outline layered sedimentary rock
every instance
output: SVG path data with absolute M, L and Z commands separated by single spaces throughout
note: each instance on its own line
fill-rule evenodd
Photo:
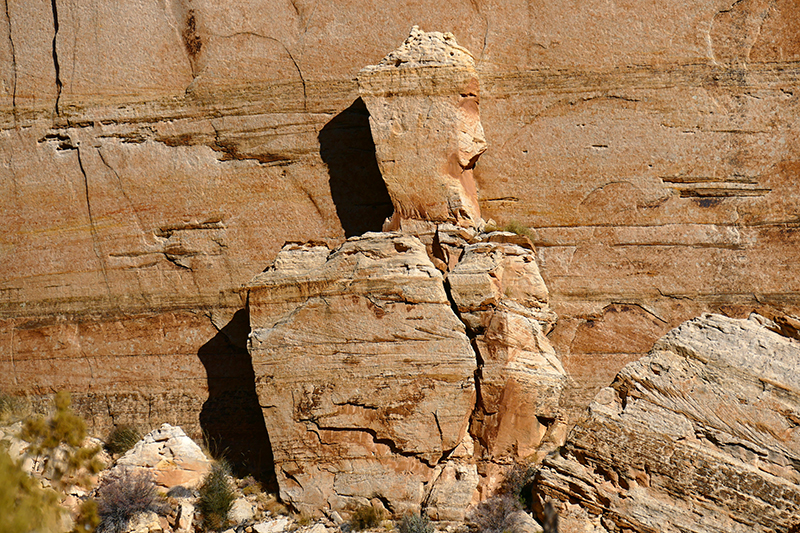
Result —
M 562 530 L 568 533 L 581 531 L 706 532 L 796 531 L 800 524 L 796 509 L 800 508 L 800 341 L 779 334 L 780 327 L 758 315 L 738 320 L 716 315 L 707 315 L 680 325 L 659 341 L 648 355 L 625 367 L 611 386 L 598 393 L 584 418 L 577 423 L 560 454 L 547 459 L 536 483 L 541 500 L 556 500 L 562 512 Z
M 478 226 L 481 220 L 473 171 L 478 158 L 486 149 L 486 141 L 479 113 L 479 83 L 473 56 L 468 50 L 458 45 L 452 33 L 425 32 L 414 26 L 405 42 L 376 65 L 367 67 L 358 72 L 359 92 L 368 109 L 377 162 L 394 207 L 392 219 L 386 223 L 385 229 L 400 229 L 403 220 L 455 223 L 468 226 Z
M 263 269 L 286 241 L 324 240 L 334 247 L 347 237 L 378 229 L 393 208 L 377 168 L 366 109 L 359 96 L 356 74 L 398 46 L 413 25 L 450 31 L 472 53 L 481 81 L 481 121 L 492 144 L 473 169 L 482 217 L 531 226 L 540 269 L 559 320 L 549 337 L 571 378 L 563 406 L 578 414 L 627 362 L 640 358 L 667 330 L 707 310 L 744 318 L 756 307 L 762 314 L 800 311 L 798 212 L 800 208 L 798 118 L 800 111 L 798 8 L 795 0 L 690 0 L 678 3 L 563 2 L 475 1 L 378 3 L 359 0 L 309 2 L 241 1 L 235 7 L 210 2 L 129 3 L 75 0 L 11 2 L 0 22 L 0 204 L 4 218 L 0 246 L 0 388 L 41 397 L 66 388 L 99 435 L 118 422 L 177 423 L 197 438 L 210 427 L 223 431 L 227 444 L 268 442 L 252 387 L 252 368 L 242 343 L 248 328 L 236 289 Z
M 445 292 L 442 275 L 431 263 L 421 242 L 411 235 L 367 234 L 350 240 L 330 254 L 325 246 L 286 246 L 271 268 L 249 283 L 250 347 L 256 378 L 256 388 L 270 434 L 282 499 L 302 510 L 313 513 L 323 509 L 341 510 L 377 497 L 397 513 L 420 507 L 435 469 L 465 438 L 475 399 L 475 359 L 462 323 L 454 316 Z M 462 508 L 468 504 L 478 479 L 473 479 Z
M 437 520 L 461 520 L 470 505 L 491 492 L 508 463 L 536 456 L 548 431 L 552 434 L 560 394 L 568 379 L 545 334 L 554 317 L 547 304 L 547 291 L 537 271 L 532 247 L 527 238 L 504 232 L 484 234 L 444 224 L 435 235 L 439 257 L 460 256 L 449 275 L 436 268 L 427 248 L 417 236 L 395 233 L 371 233 L 352 238 L 332 252 L 323 244 L 287 244 L 272 265 L 248 285 L 251 332 L 249 347 L 253 362 L 257 391 L 274 452 L 275 465 L 282 498 L 304 512 L 343 511 L 376 498 L 395 513 L 424 510 Z M 434 258 L 444 268 L 446 260 Z

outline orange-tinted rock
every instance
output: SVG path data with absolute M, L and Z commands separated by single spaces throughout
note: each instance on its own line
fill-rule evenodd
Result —
M 744 318 L 753 309 L 780 311 L 800 308 L 798 214 L 800 210 L 800 115 L 798 7 L 795 0 L 764 2 L 736 2 L 613 3 L 591 0 L 582 3 L 501 1 L 440 3 L 294 2 L 191 3 L 152 4 L 39 0 L 10 4 L 0 23 L 0 199 L 4 220 L 0 241 L 0 388 L 42 395 L 66 387 L 98 432 L 106 432 L 114 417 L 177 424 L 199 437 L 201 413 L 223 424 L 247 411 L 235 406 L 253 375 L 247 357 L 220 332 L 244 303 L 231 292 L 260 272 L 286 241 L 340 243 L 345 237 L 379 229 L 392 207 L 377 168 L 366 112 L 354 77 L 365 65 L 376 64 L 406 36 L 411 25 L 450 31 L 472 53 L 481 82 L 481 120 L 491 146 L 473 168 L 482 216 L 504 224 L 513 220 L 532 228 L 540 270 L 559 320 L 549 338 L 573 380 L 565 406 L 578 412 L 625 364 L 642 356 L 643 338 L 654 339 L 685 320 L 710 310 Z M 589 324 L 603 322 L 602 348 L 593 346 Z M 58 114 L 54 36 L 61 84 Z M 55 36 L 53 4 L 60 22 Z M 618 346 L 606 348 L 617 333 Z
M 393 219 L 386 224 L 386 229 L 400 229 L 402 221 L 408 219 L 435 222 L 452 222 L 468 226 L 480 226 L 481 218 L 473 172 L 477 159 L 486 149 L 486 141 L 478 110 L 478 78 L 472 53 L 457 44 L 453 34 L 436 32 L 425 33 L 415 26 L 404 43 L 376 65 L 364 68 L 359 73 L 359 92 L 368 107 L 377 161 L 394 206 Z

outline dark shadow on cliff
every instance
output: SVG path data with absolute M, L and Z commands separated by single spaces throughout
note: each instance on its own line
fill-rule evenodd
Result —
M 269 438 L 255 389 L 255 378 L 251 358 L 246 348 L 247 336 L 250 330 L 248 313 L 245 308 L 236 312 L 230 322 L 198 350 L 198 357 L 206 369 L 209 395 L 200 412 L 200 424 L 209 448 L 214 456 L 224 456 L 231 465 L 234 473 L 240 477 L 251 475 L 263 484 L 264 490 L 277 491 L 273 458 Z
M 328 168 L 331 195 L 346 237 L 360 235 L 368 231 L 380 231 L 384 220 L 392 215 L 393 210 L 391 200 L 377 164 L 374 145 L 369 123 L 369 113 L 362 99 L 358 98 L 346 109 L 334 117 L 323 127 L 318 136 L 321 157 Z

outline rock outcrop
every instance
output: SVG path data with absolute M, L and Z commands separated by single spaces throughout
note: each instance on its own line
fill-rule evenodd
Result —
M 404 226 L 403 221 L 450 222 L 468 226 L 477 226 L 481 224 L 480 210 L 473 172 L 477 159 L 486 149 L 486 141 L 479 113 L 479 82 L 472 53 L 457 44 L 452 33 L 425 32 L 414 26 L 405 42 L 376 65 L 366 67 L 359 72 L 359 92 L 369 111 L 377 161 L 394 207 L 392 219 L 386 222 L 384 229 L 395 230 Z
M 462 520 L 468 506 L 490 491 L 505 463 L 536 454 L 552 420 L 566 376 L 544 334 L 554 317 L 547 305 L 547 292 L 539 276 L 531 244 L 526 238 L 503 232 L 482 234 L 444 225 L 435 242 L 448 242 L 451 254 L 458 248 L 455 233 L 462 235 L 463 258 L 448 275 L 435 267 L 427 247 L 416 236 L 397 233 L 371 233 L 352 238 L 334 251 L 314 243 L 286 245 L 271 267 L 248 284 L 251 331 L 249 347 L 256 377 L 256 388 L 271 440 L 282 499 L 305 512 L 344 511 L 376 498 L 395 513 L 424 508 L 430 517 L 441 520 Z
M 411 235 L 369 234 L 351 239 L 333 252 L 319 245 L 289 245 L 281 251 L 272 267 L 249 283 L 250 346 L 259 397 L 270 436 L 282 499 L 304 511 L 339 510 L 378 497 L 399 513 L 420 507 L 435 469 L 467 436 L 469 420 L 475 401 L 475 359 L 463 325 L 452 311 L 443 286 L 443 277 L 428 258 L 424 245 Z
M 740 320 L 714 315 L 708 315 L 682 324 L 662 338 L 648 355 L 624 368 L 611 386 L 599 392 L 585 417 L 577 423 L 560 453 L 545 460 L 536 484 L 540 499 L 556 501 L 562 511 L 561 530 L 566 533 L 596 531 L 727 533 L 797 531 L 800 526 L 800 380 L 800 342 L 776 333 L 777 325 L 756 315 Z
M 180 486 L 193 488 L 199 485 L 203 478 L 211 470 L 211 461 L 197 444 L 188 437 L 180 427 L 175 427 L 164 423 L 160 428 L 152 431 L 146 435 L 121 457 L 117 461 L 115 469 L 130 469 L 134 471 L 146 471 L 152 474 L 156 484 L 166 488 Z
M 533 248 L 528 238 L 496 231 L 487 235 L 484 241 L 466 246 L 459 262 L 448 276 L 449 287 L 460 316 L 471 332 L 480 361 L 480 403 L 473 429 L 490 460 L 510 463 L 533 455 L 558 416 L 561 393 L 567 382 L 567 376 L 560 361 L 546 336 L 556 319 L 548 304 L 549 295 L 539 272 Z

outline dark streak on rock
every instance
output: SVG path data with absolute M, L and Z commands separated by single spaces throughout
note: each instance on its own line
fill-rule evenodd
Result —
M 52 42 L 52 55 L 54 64 L 56 89 L 57 91 L 55 103 L 55 113 L 58 117 L 60 114 L 59 103 L 63 85 L 60 75 L 60 68 L 57 50 L 57 39 L 59 28 L 57 5 L 57 0 L 51 0 L 51 4 L 53 17 L 53 22 L 54 32 Z
M 5 13 L 8 25 L 8 36 L 11 52 L 11 59 L 13 75 L 12 94 L 12 105 L 15 127 L 17 123 L 16 97 L 17 89 L 17 78 L 18 76 L 16 58 L 15 47 L 12 36 L 12 27 L 9 9 L 8 0 L 5 0 Z

